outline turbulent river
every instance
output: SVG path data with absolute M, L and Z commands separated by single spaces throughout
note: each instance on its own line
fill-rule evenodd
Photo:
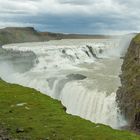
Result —
M 61 101 L 66 108 L 66 112 L 71 114 L 76 115 L 96 123 L 100 123 L 104 124 L 109 125 L 114 128 L 120 128 L 128 123 L 124 120 L 117 107 L 116 99 L 116 91 L 120 85 L 119 75 L 121 72 L 122 59 L 120 59 L 125 53 L 130 41 L 131 36 L 125 36 L 125 37 L 114 39 L 72 39 L 74 40 L 69 39 L 53 41 L 45 42 L 33 43 L 29 43 L 15 44 L 5 45 L 0 48 L 0 77 L 6 81 L 12 83 L 17 83 L 25 86 L 34 88 L 52 97 Z

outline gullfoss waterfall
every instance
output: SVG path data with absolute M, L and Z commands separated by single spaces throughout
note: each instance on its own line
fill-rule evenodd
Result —
M 60 100 L 65 107 L 66 108 L 66 112 L 71 114 L 76 115 L 96 123 L 100 123 L 104 124 L 109 125 L 114 128 L 119 128 L 127 124 L 122 115 L 121 115 L 117 106 L 116 99 L 116 91 L 120 85 L 119 75 L 121 71 L 122 59 L 120 59 L 124 54 L 128 46 L 131 37 L 126 37 L 125 42 L 120 38 L 114 39 L 73 39 L 57 40 L 46 42 L 32 43 L 12 44 L 3 46 L 0 50 L 0 77 L 6 81 L 12 83 L 16 83 L 25 86 L 34 88 L 56 99 Z

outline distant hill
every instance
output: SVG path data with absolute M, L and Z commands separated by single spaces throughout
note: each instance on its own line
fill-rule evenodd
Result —
M 22 28 L 17 28 L 13 27 L 15 28 L 8 27 L 8 28 L 1 29 L 0 32 L 0 44 L 16 43 L 27 42 L 42 41 L 43 39 L 41 35 L 33 28 L 32 27 Z
M 109 38 L 112 36 L 98 35 L 93 35 L 72 34 L 53 33 L 51 32 L 40 32 L 36 31 L 33 27 L 8 27 L 6 28 L 0 29 L 0 45 L 12 43 L 16 43 L 29 42 L 36 42 L 52 40 L 65 39 L 87 39 L 85 38 L 89 39 L 96 38 L 96 39 L 99 38 Z

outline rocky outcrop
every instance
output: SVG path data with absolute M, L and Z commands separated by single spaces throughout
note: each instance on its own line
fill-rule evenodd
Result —
M 97 58 L 96 54 L 92 48 L 92 46 L 86 45 L 86 46 L 91 54 L 94 58 L 98 59 L 98 56 Z M 87 55 L 88 55 L 88 54 L 87 53 Z
M 130 128 L 139 130 L 140 132 L 140 34 L 137 35 L 137 36 L 133 38 L 131 42 L 127 52 L 124 58 L 124 61 L 122 67 L 122 73 L 120 77 L 121 79 L 122 86 L 118 89 L 117 94 L 117 101 L 120 109 L 122 113 L 127 121 Z

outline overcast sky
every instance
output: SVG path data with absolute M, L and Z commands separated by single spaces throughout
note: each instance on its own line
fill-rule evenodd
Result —
M 46 31 L 59 32 L 70 33 L 79 33 L 102 34 L 119 34 L 133 32 L 140 32 L 140 0 L 0 0 L 0 28 L 11 26 L 34 26 L 37 30 Z

